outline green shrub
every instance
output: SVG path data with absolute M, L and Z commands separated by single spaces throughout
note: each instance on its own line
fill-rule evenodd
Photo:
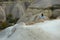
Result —
M 12 14 L 8 14 L 6 17 L 7 19 L 8 20 L 12 18 Z
M 8 14 L 6 17 L 6 21 L 5 22 L 1 22 L 0 25 L 0 29 L 4 29 L 15 24 L 16 24 L 16 23 L 19 18 L 15 18 L 15 19 L 12 18 L 12 14 Z
M 2 22 L 0 25 L 0 29 L 3 29 L 7 27 L 8 25 L 9 24 L 5 21 L 6 22 Z

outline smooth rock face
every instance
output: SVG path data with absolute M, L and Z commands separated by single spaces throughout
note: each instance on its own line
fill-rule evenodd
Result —
M 35 0 L 37 1 L 33 2 L 34 3 L 29 6 L 32 7 L 41 8 L 45 8 L 50 7 L 56 4 L 60 4 L 60 0 Z
M 24 5 L 20 2 L 14 2 L 8 3 L 7 1 L 7 3 L 3 5 L 7 6 L 5 8 L 5 13 L 8 14 L 12 14 L 13 18 L 20 18 L 24 13 Z
M 4 30 L 0 32 L 0 40 L 60 40 L 60 18 L 59 20 L 45 21 L 46 22 L 37 23 L 33 25 L 25 25 L 25 23 L 20 23 L 8 28 L 7 28 Z
M 52 16 L 53 14 L 53 18 L 54 17 L 58 18 L 56 17 L 60 16 L 60 9 L 56 9 L 55 11 L 54 9 Z
M 22 4 L 17 3 L 12 10 L 12 12 L 10 13 L 12 13 L 14 18 L 19 18 L 23 16 L 24 14 L 24 10 Z
M 6 15 L 4 9 L 3 10 L 2 6 L 0 6 L 0 21 L 6 21 Z
M 11 12 L 14 7 L 14 5 L 17 3 L 12 2 L 14 3 L 8 3 L 8 2 L 3 5 L 7 6 L 5 8 L 5 13 L 7 14 L 11 14 Z

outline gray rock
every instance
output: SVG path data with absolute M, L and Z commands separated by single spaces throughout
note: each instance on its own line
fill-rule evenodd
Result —
M 30 7 L 42 8 L 45 8 L 53 6 L 53 5 L 60 4 L 60 0 L 37 0 L 31 4 Z
M 4 4 L 5 8 L 4 7 L 6 15 L 8 14 L 12 14 L 13 16 L 13 18 L 19 18 L 23 15 L 24 11 L 24 6 L 23 8 L 24 5 L 20 2 L 10 2 L 12 3 L 8 2 Z
M 54 10 L 52 15 L 54 16 L 52 17 L 56 17 L 60 16 L 60 9 L 55 9 L 57 10 Z
M 6 15 L 4 9 L 3 10 L 2 6 L 0 6 L 0 21 L 6 21 Z

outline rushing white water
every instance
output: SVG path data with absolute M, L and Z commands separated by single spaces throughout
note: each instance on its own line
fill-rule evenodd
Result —
M 4 30 L 0 32 L 0 40 L 60 40 L 60 19 L 56 20 L 46 21 L 45 22 L 37 23 L 33 25 L 25 25 L 25 23 L 23 23 L 15 24 L 14 26 L 7 28 Z

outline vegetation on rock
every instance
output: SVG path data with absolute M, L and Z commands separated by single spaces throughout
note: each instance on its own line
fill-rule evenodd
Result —
M 15 19 L 12 18 L 12 14 L 8 14 L 6 17 L 6 21 L 2 22 L 0 22 L 0 29 L 5 29 L 5 28 L 13 25 L 16 24 L 16 23 L 19 18 L 15 18 Z

